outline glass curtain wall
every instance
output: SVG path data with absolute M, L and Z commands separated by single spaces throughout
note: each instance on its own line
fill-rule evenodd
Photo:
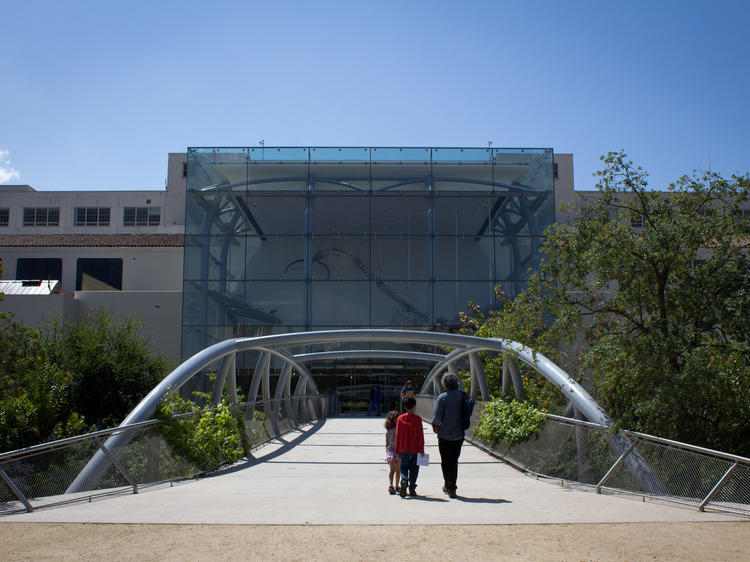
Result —
M 186 358 L 216 342 L 233 337 L 297 331 L 365 327 L 434 330 L 451 330 L 459 324 L 458 317 L 470 300 L 486 309 L 494 305 L 495 284 L 511 297 L 523 288 L 531 270 L 537 268 L 543 230 L 554 221 L 553 158 L 552 149 L 258 147 L 254 148 L 192 148 L 188 150 L 182 354 Z

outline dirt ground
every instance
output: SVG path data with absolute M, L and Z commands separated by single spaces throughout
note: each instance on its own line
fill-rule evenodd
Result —
M 234 525 L 23 523 L 0 523 L 0 559 L 5 560 L 248 560 L 366 560 L 385 558 L 397 559 L 504 560 L 747 560 L 750 556 L 750 521 L 733 522 L 501 525 L 345 525 Z

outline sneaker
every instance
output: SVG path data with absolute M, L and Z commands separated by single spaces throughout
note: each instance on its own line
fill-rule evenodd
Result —
M 399 494 L 401 498 L 405 498 L 407 490 L 406 486 L 402 484 L 399 491 Z
M 388 491 L 390 495 L 394 495 L 396 494 L 396 490 L 392 485 L 388 487 Z
M 442 490 L 445 494 L 449 494 L 449 490 L 445 484 L 442 488 Z
M 452 487 L 448 489 L 448 496 L 451 498 L 456 498 L 457 496 L 456 491 L 456 487 Z
M 409 490 L 409 495 L 413 497 L 417 496 L 417 493 L 415 487 L 410 487 Z

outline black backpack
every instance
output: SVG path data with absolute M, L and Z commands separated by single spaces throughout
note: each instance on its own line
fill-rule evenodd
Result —
M 464 397 L 462 423 L 462 429 L 467 430 L 470 426 L 471 422 L 471 418 L 475 404 L 475 400 L 464 393 Z

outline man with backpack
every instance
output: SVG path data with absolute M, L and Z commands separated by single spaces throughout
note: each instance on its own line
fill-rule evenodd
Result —
M 458 462 L 464 437 L 464 431 L 469 425 L 465 419 L 466 403 L 468 398 L 465 392 L 459 388 L 460 384 L 457 375 L 448 372 L 442 379 L 444 392 L 437 397 L 434 406 L 434 413 L 431 424 L 438 437 L 438 442 L 444 481 L 443 491 L 451 498 L 456 498 Z M 471 409 L 470 404 L 467 409 Z

